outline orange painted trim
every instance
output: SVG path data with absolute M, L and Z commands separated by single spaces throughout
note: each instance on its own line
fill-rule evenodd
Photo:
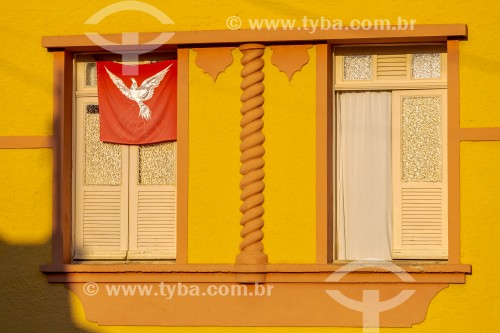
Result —
M 54 92 L 53 99 L 54 103 L 53 128 L 53 215 L 52 229 L 53 231 L 52 242 L 52 262 L 55 264 L 63 264 L 70 263 L 71 259 L 71 235 L 72 213 L 72 96 L 73 58 L 71 53 L 66 51 L 58 51 L 54 53 Z
M 264 285 L 243 285 L 231 283 L 182 283 L 185 294 L 168 296 L 164 287 L 161 293 L 159 286 L 162 283 L 141 284 L 145 287 L 152 288 L 153 296 L 107 296 L 108 284 L 92 284 L 90 289 L 83 283 L 69 283 L 65 285 L 80 299 L 87 320 L 101 325 L 172 326 L 223 326 L 306 327 L 312 326 L 321 327 L 363 327 L 363 317 L 361 312 L 345 306 L 328 296 L 327 292 L 340 289 L 347 298 L 359 301 L 365 289 L 378 292 L 381 300 L 391 299 L 404 290 L 414 291 L 414 295 L 398 306 L 391 307 L 380 314 L 378 327 L 410 327 L 425 320 L 429 302 L 443 289 L 449 286 L 445 283 L 427 284 L 406 283 L 392 284 L 364 283 L 305 283 L 268 283 Z M 220 295 L 209 297 L 208 290 L 213 287 L 231 290 L 244 288 L 253 295 L 233 297 Z M 191 296 L 185 291 L 200 290 L 200 296 Z M 128 283 L 113 283 L 116 289 L 126 287 Z M 179 283 L 167 283 L 171 289 L 179 288 Z M 260 297 L 256 295 L 260 289 Z
M 308 50 L 314 46 L 311 44 L 301 44 L 299 45 L 274 45 L 270 46 L 271 51 L 272 49 L 271 63 L 287 76 L 288 80 L 291 81 L 294 74 L 302 69 L 309 61 L 309 55 Z
M 185 265 L 188 261 L 188 184 L 189 156 L 188 145 L 189 137 L 189 49 L 178 49 L 177 56 L 178 65 L 177 110 L 177 170 L 177 238 L 176 263 Z
M 264 159 L 265 151 L 264 147 L 265 137 L 263 130 L 264 125 L 265 101 L 263 96 L 265 83 L 265 76 L 263 70 L 265 63 L 263 58 L 265 51 L 265 46 L 260 44 L 245 43 L 238 48 L 243 55 L 240 61 L 242 66 L 240 87 L 242 91 L 240 97 L 242 104 L 240 108 L 241 119 L 240 124 L 240 160 L 241 164 L 240 171 L 240 198 L 242 202 L 240 206 L 241 217 L 239 222 L 242 227 L 240 233 L 241 241 L 239 245 L 240 252 L 236 255 L 235 263 L 245 265 L 264 265 L 268 263 L 268 257 L 264 250 L 263 240 L 264 236 L 264 196 L 265 164 Z M 262 281 L 257 275 L 250 281 L 239 281 L 244 282 Z
M 224 273 L 218 272 L 208 273 L 204 272 L 198 273 L 174 272 L 150 273 L 122 272 L 120 273 L 46 273 L 48 282 L 53 283 L 76 283 L 95 282 L 100 283 L 104 282 L 139 283 L 170 282 L 168 283 L 240 283 L 241 278 L 250 280 L 256 275 L 263 278 L 265 282 L 257 281 L 252 281 L 249 283 L 301 283 L 305 288 L 307 284 L 324 283 L 334 272 L 299 273 L 291 272 L 255 273 L 244 273 L 240 272 Z M 413 280 L 411 284 L 464 284 L 466 280 L 466 273 L 458 272 L 447 273 L 445 272 L 437 272 L 433 273 L 409 273 Z M 399 276 L 391 273 L 378 272 L 376 273 L 365 273 L 350 273 L 342 278 L 342 285 L 361 283 L 392 284 L 397 284 L 402 282 Z
M 333 94 L 332 89 L 333 85 L 332 70 L 332 50 L 330 46 L 326 44 L 318 44 L 316 47 L 316 150 L 316 264 L 325 264 L 332 262 L 333 252 L 332 246 L 333 236 L 333 210 L 334 212 L 331 180 L 332 182 L 332 151 L 331 146 L 332 134 L 332 104 Z
M 53 145 L 53 136 L 2 136 L 0 139 L 0 149 L 12 149 L 35 148 L 51 148 Z
M 459 135 L 460 141 L 500 141 L 500 128 L 460 128 Z
M 257 43 L 270 44 L 284 42 L 308 42 L 349 43 L 354 43 L 358 40 L 363 43 L 376 41 L 377 43 L 384 40 L 389 42 L 393 39 L 398 42 L 423 41 L 446 41 L 447 37 L 467 38 L 467 26 L 463 24 L 444 24 L 442 25 L 415 25 L 413 30 L 400 30 L 396 27 L 391 27 L 385 30 L 381 30 L 376 27 L 367 30 L 363 29 L 355 30 L 350 29 L 338 30 L 319 30 L 312 34 L 308 31 L 302 30 L 243 30 L 179 31 L 174 33 L 173 37 L 164 43 L 162 49 L 174 49 L 178 45 L 190 45 L 197 46 L 210 44 L 231 45 L 238 45 L 246 43 Z M 85 35 L 76 36 L 48 36 L 42 37 L 42 46 L 50 50 L 65 49 L 73 51 L 96 51 L 103 50 Z M 141 51 L 141 45 L 158 37 L 159 33 L 139 33 L 139 45 L 123 45 L 122 50 Z M 122 45 L 122 34 L 101 35 L 108 43 L 101 46 L 113 46 L 116 50 L 116 45 Z
M 49 282 L 58 283 L 108 282 L 149 283 L 157 282 L 188 283 L 236 283 L 246 276 L 253 277 L 257 273 L 268 283 L 300 283 L 304 284 L 323 283 L 335 272 L 342 273 L 342 264 L 324 265 L 214 265 L 166 265 L 130 264 L 124 265 L 74 264 L 72 265 L 50 265 L 42 266 L 41 270 L 46 274 Z M 401 272 L 408 272 L 412 277 L 415 284 L 435 284 L 439 283 L 454 284 L 465 284 L 465 276 L 471 273 L 471 265 L 432 264 L 424 265 L 417 263 L 416 264 L 400 264 Z M 341 283 L 359 283 L 398 284 L 403 283 L 398 275 L 378 268 L 367 267 L 351 272 L 342 278 Z
M 448 259 L 449 263 L 454 264 L 460 263 L 460 143 L 459 139 L 460 123 L 460 99 L 459 90 L 460 86 L 459 79 L 459 40 L 448 40 L 447 44 L 448 102 L 448 242 L 449 250 Z
M 118 263 L 114 264 L 87 263 L 85 264 L 57 264 L 41 265 L 40 270 L 46 273 L 86 273 L 90 274 L 99 273 L 181 273 L 195 274 L 206 273 L 214 274 L 219 273 L 223 274 L 240 273 L 292 273 L 305 274 L 326 273 L 330 274 L 335 271 L 342 272 L 341 268 L 348 262 L 341 262 L 333 264 L 284 264 L 250 265 L 214 264 L 159 264 L 135 263 L 127 262 L 126 265 Z M 465 264 L 431 263 L 423 263 L 418 261 L 401 263 L 394 261 L 393 263 L 399 266 L 402 272 L 405 271 L 409 273 L 446 273 L 471 274 L 471 265 Z M 379 268 L 368 266 L 349 273 L 351 274 L 370 275 L 366 273 L 380 273 L 385 276 L 394 274 Z
M 214 82 L 216 82 L 217 77 L 227 69 L 234 61 L 232 53 L 234 47 L 212 47 L 208 48 L 196 48 L 192 49 L 197 53 L 195 63 L 200 68 L 207 74 L 211 77 Z

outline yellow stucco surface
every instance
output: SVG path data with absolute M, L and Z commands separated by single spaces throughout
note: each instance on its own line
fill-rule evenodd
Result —
M 60 284 L 48 284 L 38 266 L 50 261 L 52 149 L 0 150 L 0 332 L 301 332 L 304 328 L 210 328 L 103 327 L 87 322 L 79 300 Z M 495 1 L 345 1 L 244 1 L 168 2 L 156 0 L 147 2 L 167 14 L 174 23 L 165 30 L 201 30 L 224 29 L 227 16 L 237 15 L 243 20 L 243 28 L 249 28 L 248 19 L 295 19 L 299 22 L 305 16 L 316 19 L 386 19 L 396 23 L 399 17 L 416 20 L 417 24 L 466 23 L 469 29 L 469 39 L 460 43 L 461 126 L 466 127 L 500 127 L 500 114 L 497 101 L 500 41 L 499 3 Z M 270 51 L 266 51 L 265 132 L 266 138 L 265 249 L 272 263 L 312 263 L 315 258 L 315 48 L 309 51 L 310 61 L 290 82 L 276 67 L 270 65 Z M 188 260 L 192 263 L 232 263 L 238 251 L 239 214 L 239 116 L 240 52 L 235 48 L 233 64 L 214 82 L 196 66 L 190 66 L 189 117 L 189 237 Z M 113 0 L 71 2 L 60 0 L 26 1 L 1 5 L 0 26 L 0 74 L 3 98 L 0 113 L 0 136 L 23 135 L 50 135 L 52 131 L 52 55 L 40 46 L 41 36 L 81 34 L 86 32 L 115 33 L 127 31 L 162 31 L 166 27 L 145 13 L 123 12 L 105 19 L 97 26 L 88 26 L 84 21 Z M 462 262 L 473 264 L 473 273 L 464 285 L 454 285 L 440 293 L 432 302 L 425 322 L 410 329 L 381 329 L 381 332 L 496 332 L 500 309 L 500 253 L 496 237 L 500 232 L 500 142 L 464 142 L 461 146 L 461 238 Z M 306 332 L 360 332 L 361 329 L 335 328 L 308 328 Z M 190 52 L 190 63 L 194 63 L 195 53 Z
M 188 262 L 193 263 L 208 263 L 212 260 L 221 263 L 232 263 L 238 252 L 239 239 L 230 236 L 231 232 L 238 234 L 240 229 L 239 222 L 240 215 L 239 210 L 239 178 L 239 126 L 229 126 L 230 122 L 239 124 L 239 85 L 232 84 L 240 76 L 238 65 L 234 64 L 220 74 L 215 85 L 211 77 L 196 66 L 190 66 L 189 82 L 192 87 L 189 92 L 189 101 L 190 105 L 189 120 L 190 133 L 189 140 L 189 146 L 197 149 L 190 149 L 189 158 L 189 197 Z M 190 50 L 190 63 L 194 63 L 196 53 Z M 236 48 L 232 53 L 237 60 L 239 52 Z M 220 104 L 221 99 L 226 102 Z
M 188 259 L 190 263 L 234 263 L 239 241 L 234 235 L 240 233 L 239 191 L 239 153 L 240 90 L 239 85 L 241 65 L 239 61 L 241 54 L 237 48 L 232 54 L 236 61 L 218 77 L 216 83 L 198 67 L 192 65 L 190 73 L 190 102 L 189 211 Z M 287 76 L 272 65 L 265 68 L 265 112 L 264 120 L 266 176 L 265 203 L 265 251 L 268 255 L 271 263 L 315 263 L 315 177 L 313 172 L 302 172 L 315 169 L 315 52 L 311 48 L 309 64 L 289 82 Z M 266 63 L 271 64 L 269 49 L 264 57 Z M 195 52 L 191 52 L 190 62 L 194 63 Z

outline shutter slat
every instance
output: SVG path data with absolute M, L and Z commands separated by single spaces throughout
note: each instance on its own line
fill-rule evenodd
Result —
M 133 225 L 135 235 L 131 239 L 131 248 L 127 256 L 131 259 L 175 259 L 176 249 L 176 191 L 175 186 L 161 186 L 164 190 L 158 192 L 158 186 L 141 185 L 137 187 L 131 195 L 135 196 L 137 205 L 131 212 L 134 218 Z
M 377 80 L 396 80 L 403 79 L 403 80 L 407 78 L 407 56 L 403 54 L 404 55 L 377 55 L 376 68 Z
M 153 193 L 140 190 L 139 195 L 137 235 L 138 249 L 152 247 L 162 247 L 171 250 L 174 245 L 173 240 L 175 240 L 175 201 L 173 200 L 175 193 L 166 191 L 160 195 L 157 191 Z
M 428 189 L 423 188 L 421 189 L 412 189 L 413 193 L 424 200 L 428 197 L 438 198 L 435 201 L 438 207 L 427 207 L 425 203 L 421 205 L 419 211 L 409 210 L 402 209 L 402 227 L 401 229 L 402 245 L 409 247 L 417 245 L 412 241 L 417 239 L 421 242 L 428 242 L 428 244 L 432 243 L 437 246 L 442 246 L 443 232 L 441 226 L 443 222 L 442 219 L 442 193 L 437 192 L 438 188 L 429 192 Z M 427 227 L 415 229 L 416 228 L 409 228 L 405 227 L 408 222 L 408 218 L 425 223 L 428 217 L 431 216 L 435 218 L 434 222 L 438 222 L 439 229 L 430 229 Z M 412 200 L 410 196 L 405 196 L 404 194 L 406 189 L 403 189 L 402 205 L 405 205 L 407 202 Z
M 84 191 L 83 196 L 83 244 L 84 250 L 88 251 L 95 247 L 104 247 L 116 250 L 120 250 L 121 236 L 121 192 L 118 190 L 110 190 L 103 192 L 100 197 L 98 192 L 93 191 L 91 192 Z

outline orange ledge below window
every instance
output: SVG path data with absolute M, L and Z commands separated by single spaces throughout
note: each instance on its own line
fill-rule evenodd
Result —
M 330 293 L 338 291 L 351 300 L 362 302 L 365 291 L 375 292 L 381 302 L 394 299 L 401 293 L 411 293 L 410 297 L 399 305 L 379 313 L 380 327 L 410 327 L 425 320 L 428 306 L 437 293 L 452 284 L 465 283 L 465 276 L 471 273 L 471 266 L 434 263 L 400 263 L 394 273 L 381 268 L 360 265 L 353 270 L 342 264 L 320 265 L 275 265 L 253 266 L 248 265 L 158 264 L 88 264 L 48 265 L 40 267 L 50 282 L 62 282 L 79 297 L 85 310 L 87 320 L 104 325 L 214 326 L 340 326 L 363 327 L 363 313 L 349 308 L 338 302 Z M 135 295 L 131 295 L 129 290 L 135 290 Z M 251 281 L 259 281 L 257 285 Z
M 238 282 L 234 276 L 249 274 L 257 274 L 266 276 L 266 282 L 324 282 L 325 278 L 334 272 L 339 273 L 347 272 L 344 268 L 347 263 L 327 264 L 280 264 L 258 265 L 206 264 L 188 264 L 130 263 L 101 263 L 96 264 L 88 263 L 77 264 L 43 265 L 39 269 L 46 274 L 49 282 L 86 282 L 85 277 L 92 276 L 95 283 L 97 277 L 102 278 L 102 282 L 117 281 L 115 276 L 123 276 L 119 281 L 130 281 L 131 276 L 135 277 L 135 282 L 144 282 L 143 278 L 150 276 L 161 277 L 162 281 L 183 282 L 182 277 L 186 277 L 188 282 Z M 406 272 L 416 277 L 417 282 L 465 283 L 465 275 L 471 273 L 471 265 L 461 264 L 406 262 L 395 262 L 399 272 Z M 368 264 L 358 264 L 358 268 L 346 275 L 343 281 L 348 282 L 394 282 L 398 281 L 397 275 L 382 268 L 373 267 Z M 450 277 L 450 281 L 442 278 L 445 276 Z M 149 278 L 147 281 L 156 281 Z

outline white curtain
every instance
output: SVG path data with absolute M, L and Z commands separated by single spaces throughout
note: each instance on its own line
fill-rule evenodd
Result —
M 338 180 L 338 196 L 337 243 L 337 258 L 341 260 L 391 260 L 392 225 L 391 164 L 391 92 L 349 92 L 340 94 L 338 117 L 338 167 L 339 171 Z

